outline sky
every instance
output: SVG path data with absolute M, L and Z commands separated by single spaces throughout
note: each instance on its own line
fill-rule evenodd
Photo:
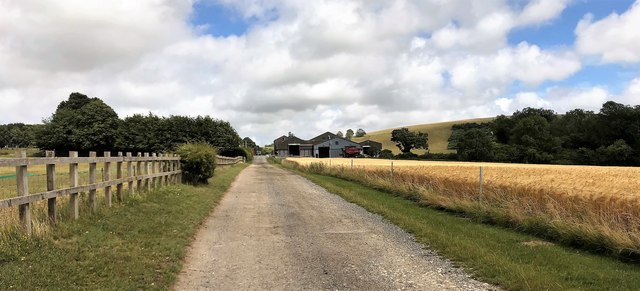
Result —
M 101 98 L 123 118 L 136 113 L 163 115 L 207 115 L 229 121 L 242 137 L 248 136 L 263 146 L 289 131 L 304 139 L 324 132 L 363 128 L 368 131 L 408 125 L 510 114 L 525 107 L 543 107 L 562 113 L 577 108 L 598 111 L 603 103 L 610 100 L 631 105 L 640 105 L 640 1 L 616 0 L 320 0 L 311 1 L 298 0 L 0 0 L 0 123 L 38 123 L 51 116 L 58 104 L 75 91 Z

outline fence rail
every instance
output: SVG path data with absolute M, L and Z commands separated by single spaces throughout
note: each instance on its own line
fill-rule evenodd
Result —
M 236 157 L 231 157 L 219 156 L 219 154 L 216 158 L 216 164 L 219 165 L 233 165 L 242 162 L 244 162 L 244 157 L 240 156 Z
M 33 202 L 48 200 L 47 206 L 49 221 L 55 224 L 57 220 L 57 213 L 56 198 L 69 195 L 70 214 L 73 219 L 79 219 L 79 201 L 78 194 L 82 192 L 89 192 L 89 204 L 92 211 L 97 210 L 97 189 L 104 189 L 104 200 L 107 207 L 112 207 L 112 190 L 115 190 L 116 200 L 123 201 L 125 194 L 125 184 L 128 195 L 132 195 L 136 192 L 147 192 L 152 189 L 157 189 L 165 185 L 181 182 L 180 157 L 173 155 L 138 153 L 136 157 L 129 153 L 119 152 L 117 157 L 111 157 L 111 152 L 104 152 L 104 157 L 97 157 L 95 152 L 90 152 L 89 157 L 79 157 L 77 152 L 69 152 L 69 157 L 55 157 L 54 152 L 47 152 L 47 158 L 26 158 L 26 151 L 20 151 L 16 158 L 0 159 L 0 167 L 16 167 L 16 182 L 17 196 L 0 200 L 0 209 L 14 207 L 18 207 L 20 225 L 28 236 L 32 231 L 32 224 L 30 207 Z M 46 191 L 37 193 L 29 193 L 28 171 L 30 166 L 46 165 Z M 68 165 L 69 183 L 68 187 L 56 189 L 56 169 L 57 165 Z M 79 185 L 79 179 L 78 164 L 89 164 L 89 178 L 87 184 Z M 103 163 L 102 182 L 96 182 L 96 168 L 98 163 Z M 112 179 L 111 174 L 112 165 L 115 166 L 115 179 Z

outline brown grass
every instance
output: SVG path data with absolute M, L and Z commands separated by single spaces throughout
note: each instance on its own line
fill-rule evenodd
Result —
M 383 189 L 429 205 L 464 213 L 481 220 L 514 227 L 562 242 L 625 256 L 640 256 L 640 178 L 640 168 L 508 164 L 402 161 L 394 161 L 394 177 L 390 176 L 390 160 L 354 159 L 354 166 L 352 171 L 350 159 L 287 159 L 307 169 L 358 181 L 376 188 Z M 479 168 L 482 164 L 485 173 L 483 191 L 479 194 Z
M 495 118 L 480 118 L 476 119 L 472 119 L 437 123 L 406 126 L 410 131 L 416 131 L 427 132 L 429 139 L 428 141 L 430 152 L 435 153 L 452 153 L 456 151 L 447 149 L 448 141 L 452 131 L 451 127 L 456 124 L 472 122 L 481 123 L 492 121 Z M 398 128 L 391 128 L 368 133 L 365 137 L 359 138 L 353 138 L 354 141 L 359 142 L 366 140 L 374 140 L 383 144 L 383 149 L 387 149 L 392 150 L 394 154 L 399 154 L 400 151 L 390 139 L 392 130 L 397 129 Z M 413 150 L 417 154 L 424 154 L 425 150 Z

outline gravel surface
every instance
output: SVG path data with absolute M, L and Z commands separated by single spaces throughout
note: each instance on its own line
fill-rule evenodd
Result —
M 471 278 L 463 271 L 414 241 L 412 236 L 377 215 L 373 214 L 354 204 L 350 203 L 297 175 L 268 165 L 263 158 L 257 158 L 254 164 L 242 172 L 221 203 L 200 230 L 188 254 L 185 265 L 176 285 L 175 290 L 245 290 L 249 289 L 292 290 L 493 290 L 498 288 Z

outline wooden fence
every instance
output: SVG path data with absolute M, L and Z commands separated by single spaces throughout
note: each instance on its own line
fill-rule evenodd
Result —
M 21 151 L 16 158 L 6 159 L 0 159 L 0 167 L 16 167 L 17 191 L 17 197 L 0 200 L 0 208 L 18 207 L 19 221 L 26 234 L 30 235 L 32 231 L 30 204 L 39 201 L 48 200 L 47 209 L 50 222 L 56 223 L 57 217 L 56 198 L 69 195 L 69 202 L 70 216 L 74 219 L 79 219 L 79 193 L 88 191 L 89 205 L 93 212 L 98 208 L 96 190 L 104 189 L 105 204 L 110 208 L 112 204 L 112 190 L 115 190 L 116 199 L 121 202 L 126 194 L 131 195 L 135 192 L 149 191 L 151 188 L 156 189 L 165 185 L 181 182 L 180 157 L 173 155 L 139 153 L 134 157 L 130 152 L 124 155 L 120 152 L 117 157 L 111 157 L 111 152 L 104 152 L 103 157 L 97 157 L 96 152 L 90 152 L 90 157 L 78 157 L 78 152 L 70 152 L 68 157 L 55 157 L 54 152 L 47 152 L 47 158 L 26 158 L 26 151 Z M 47 192 L 29 193 L 28 167 L 37 165 L 46 165 L 46 180 Z M 60 165 L 68 165 L 69 173 L 69 187 L 56 190 L 56 167 Z M 89 164 L 89 180 L 87 185 L 79 185 L 78 164 Z M 96 182 L 96 167 L 98 163 L 103 164 L 103 173 L 102 182 Z M 112 179 L 111 174 L 112 166 L 115 166 L 116 178 Z
M 244 162 L 244 157 L 240 156 L 236 157 L 231 157 L 219 156 L 219 154 L 216 158 L 216 165 L 233 165 L 242 162 Z

